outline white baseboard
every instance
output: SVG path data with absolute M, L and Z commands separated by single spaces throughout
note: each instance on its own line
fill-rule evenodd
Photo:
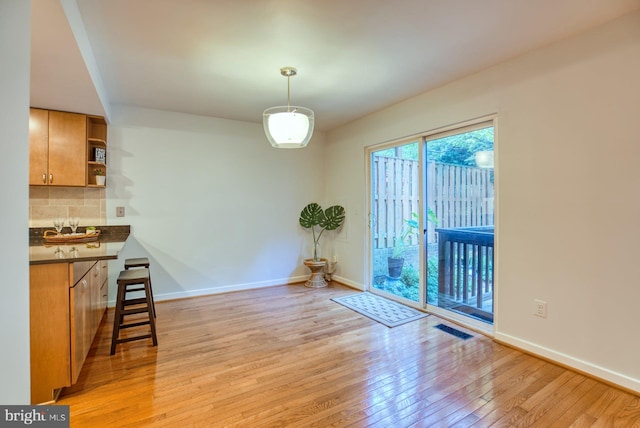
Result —
M 494 337 L 498 341 L 554 362 L 612 384 L 617 385 L 630 391 L 640 394 L 640 380 L 625 375 L 573 357 L 518 338 L 507 334 L 496 332 Z
M 362 291 L 364 291 L 364 287 L 363 284 L 358 283 L 343 277 L 335 275 L 334 276 L 333 274 L 332 279 L 333 280 L 349 287 L 352 288 Z
M 167 293 L 160 293 L 154 292 L 155 301 L 172 300 L 194 297 L 218 294 L 239 291 L 248 290 L 295 283 L 304 282 L 308 279 L 308 275 L 294 277 L 249 283 L 228 285 L 223 286 Z M 365 288 L 360 284 L 342 277 L 333 275 L 333 280 L 342 284 L 358 290 L 362 290 Z M 108 307 L 115 307 L 115 300 L 108 300 Z
M 174 300 L 186 298 L 210 295 L 226 293 L 230 292 L 248 290 L 301 282 L 308 280 L 308 274 L 307 276 L 303 276 L 280 279 L 274 280 L 254 282 L 251 283 L 237 284 L 192 290 L 186 290 L 177 292 L 165 293 L 158 293 L 154 291 L 154 298 L 156 302 L 167 300 Z M 115 300 L 108 300 L 108 307 L 115 307 Z

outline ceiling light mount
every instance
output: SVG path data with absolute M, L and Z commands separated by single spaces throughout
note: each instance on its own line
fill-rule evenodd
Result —
M 273 147 L 278 148 L 301 148 L 306 147 L 312 135 L 314 126 L 314 112 L 310 109 L 303 107 L 290 105 L 290 78 L 297 75 L 297 69 L 293 67 L 282 67 L 280 70 L 281 75 L 287 78 L 287 106 L 281 106 L 268 108 L 263 113 L 263 124 L 266 136 Z
M 292 77 L 296 75 L 297 75 L 297 69 L 293 67 L 283 67 L 281 68 L 280 69 L 281 75 L 285 77 Z

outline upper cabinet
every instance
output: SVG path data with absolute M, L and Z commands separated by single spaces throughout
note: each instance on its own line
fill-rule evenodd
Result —
M 89 116 L 82 114 L 30 108 L 30 185 L 45 186 L 96 186 L 95 174 L 97 169 L 104 176 L 106 172 L 106 123 L 103 117 L 95 116 Z
M 30 108 L 29 135 L 29 149 L 30 157 L 29 180 L 29 185 L 47 185 L 49 182 L 48 163 L 49 127 L 48 129 L 49 111 L 45 110 Z

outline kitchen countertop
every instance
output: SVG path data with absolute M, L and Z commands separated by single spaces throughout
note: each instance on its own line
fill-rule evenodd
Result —
M 130 226 L 95 226 L 101 231 L 98 241 L 80 243 L 58 244 L 46 243 L 43 238 L 44 231 L 52 228 L 29 228 L 29 242 L 30 264 L 65 263 L 70 263 L 84 261 L 106 260 L 115 259 L 123 248 L 130 233 Z M 64 228 L 61 233 L 69 233 L 69 228 Z M 79 227 L 77 232 L 84 233 L 84 228 Z

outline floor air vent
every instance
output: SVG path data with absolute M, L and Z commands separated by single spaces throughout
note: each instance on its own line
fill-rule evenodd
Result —
M 443 324 L 438 325 L 434 327 L 437 328 L 443 331 L 465 340 L 470 338 L 474 336 L 468 334 L 456 329 Z

